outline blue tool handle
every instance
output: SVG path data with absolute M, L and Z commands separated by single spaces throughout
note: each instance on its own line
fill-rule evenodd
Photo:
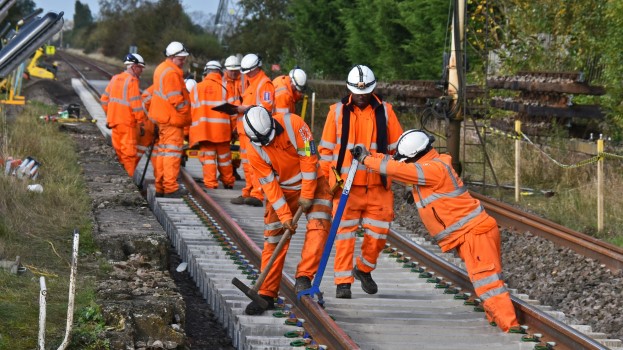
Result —
M 333 218 L 331 227 L 319 265 L 311 290 L 318 290 L 325 270 L 328 262 L 333 245 L 341 220 L 344 209 L 349 196 L 351 186 L 356 173 L 359 162 L 355 159 L 353 159 L 349 170 L 348 176 L 345 182 L 344 186 L 335 215 Z

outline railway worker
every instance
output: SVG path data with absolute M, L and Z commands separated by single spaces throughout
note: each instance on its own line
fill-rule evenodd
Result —
M 173 40 L 166 48 L 164 52 L 166 59 L 155 69 L 153 79 L 154 91 L 149 111 L 149 116 L 157 122 L 159 130 L 159 141 L 158 145 L 159 153 L 156 164 L 156 188 L 162 187 L 164 197 L 178 198 L 189 193 L 184 189 L 180 188 L 177 180 L 180 170 L 183 152 L 184 134 L 184 128 L 190 125 L 191 120 L 189 95 L 185 85 L 182 68 L 189 53 L 182 43 Z
M 226 103 L 227 88 L 223 84 L 222 67 L 219 61 L 210 61 L 205 65 L 203 80 L 194 87 L 190 93 L 192 122 L 189 132 L 189 143 L 191 147 L 199 143 L 199 159 L 202 165 L 204 186 L 208 189 L 218 189 L 218 179 L 222 182 L 224 188 L 232 189 L 235 182 L 231 160 L 230 144 L 232 131 L 231 119 L 229 114 L 213 110 L 212 108 Z M 217 168 L 220 175 L 217 179 Z
M 241 105 L 243 89 L 245 82 L 244 76 L 240 72 L 240 60 L 237 55 L 232 55 L 227 57 L 224 63 L 225 68 L 224 75 L 224 79 L 227 91 L 227 103 L 237 106 Z M 241 165 L 240 152 L 240 143 L 238 139 L 237 127 L 236 129 L 238 114 L 231 115 L 231 123 L 234 128 L 232 132 L 232 141 L 231 141 L 233 148 L 237 148 L 237 151 L 232 153 L 232 160 L 233 174 L 236 180 L 241 180 L 241 177 L 238 175 L 237 170 Z
M 376 268 L 378 257 L 385 244 L 390 225 L 394 217 L 393 202 L 393 194 L 390 188 L 391 182 L 387 177 L 368 172 L 362 167 L 356 173 L 336 236 L 336 254 L 334 262 L 334 281 L 337 286 L 336 291 L 336 298 L 351 298 L 351 285 L 355 279 L 360 280 L 362 289 L 369 294 L 377 294 L 378 288 L 370 273 Z M 384 101 L 373 92 L 376 86 L 376 79 L 371 69 L 364 65 L 356 65 L 350 71 L 347 78 L 347 84 L 350 94 L 331 106 L 325 123 L 319 148 L 320 162 L 324 174 L 329 176 L 330 186 L 337 180 L 330 168 L 335 168 L 342 178 L 346 178 L 352 161 L 351 154 L 347 151 L 358 145 L 363 145 L 374 153 L 393 153 L 402 129 L 391 104 Z M 361 224 L 364 234 L 360 255 L 353 261 L 357 232 Z M 336 193 L 333 204 L 334 212 L 338 206 L 340 194 Z
M 303 92 L 306 88 L 307 76 L 303 70 L 297 67 L 296 67 L 290 71 L 288 75 L 282 75 L 277 77 L 272 81 L 275 88 L 275 113 L 295 113 L 296 103 L 303 98 Z
M 139 137 L 139 145 L 145 149 L 145 153 L 149 152 L 149 147 L 153 147 L 152 150 L 150 160 L 154 174 L 154 179 L 157 178 L 157 167 L 156 167 L 158 155 L 158 138 L 159 132 L 157 122 L 149 116 L 149 112 L 152 96 L 153 98 L 154 85 L 152 84 L 146 89 L 142 93 L 141 97 L 143 109 L 146 115 L 144 126 L 145 134 Z M 164 190 L 161 183 L 155 183 L 155 197 L 164 197 Z
M 391 177 L 396 181 L 413 185 L 412 193 L 421 220 L 433 238 L 444 252 L 455 249 L 463 260 L 478 297 L 482 300 L 489 321 L 494 322 L 505 332 L 521 332 L 509 293 L 502 278 L 502 271 L 500 245 L 500 235 L 496 220 L 487 214 L 478 200 L 472 197 L 453 168 L 451 156 L 446 154 L 440 154 L 432 147 L 435 138 L 420 130 L 407 130 L 399 139 L 393 159 L 383 154 L 370 154 L 365 147 L 359 145 L 351 152 L 366 168 L 378 174 Z
M 285 229 L 296 230 L 296 225 L 292 223 L 293 215 L 300 206 L 308 219 L 301 259 L 297 267 L 295 288 L 296 292 L 311 288 L 311 282 L 318 268 L 330 227 L 332 194 L 327 179 L 320 172 L 317 153 L 312 134 L 308 126 L 298 115 L 276 113 L 273 117 L 263 106 L 254 106 L 247 110 L 243 118 L 244 129 L 250 140 L 247 154 L 249 162 L 260 182 L 269 203 L 266 207 L 264 217 L 264 244 L 262 252 L 262 270 L 269 261 Z M 273 298 L 277 296 L 286 255 L 289 245 L 288 241 L 273 264 L 258 292 L 268 303 L 268 309 L 273 308 Z M 253 301 L 245 309 L 245 314 L 256 315 L 266 311 L 257 302 Z
M 263 205 L 263 196 L 259 181 L 254 176 L 246 156 L 249 142 L 244 129 L 242 119 L 245 112 L 254 105 L 258 105 L 262 106 L 271 113 L 273 112 L 275 90 L 271 80 L 264 72 L 261 67 L 262 63 L 261 58 L 255 54 L 246 54 L 241 61 L 241 73 L 244 75 L 246 82 L 241 104 L 238 108 L 239 115 L 236 127 L 240 144 L 240 151 L 241 161 L 245 176 L 245 185 L 240 196 L 231 200 L 231 203 L 238 205 L 244 204 L 258 207 Z
M 101 97 L 101 104 L 107 116 L 106 128 L 112 129 L 112 144 L 119 161 L 123 166 L 130 177 L 132 177 L 139 160 L 137 156 L 137 149 L 138 125 L 143 122 L 145 116 L 141 103 L 141 95 L 139 87 L 139 79 L 145 66 L 143 58 L 138 54 L 127 54 L 124 59 L 125 71 L 112 77 L 112 78 Z

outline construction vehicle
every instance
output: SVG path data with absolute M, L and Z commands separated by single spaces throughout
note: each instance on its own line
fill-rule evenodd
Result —
M 55 61 L 52 65 L 38 61 L 44 57 L 50 52 L 54 53 L 55 51 L 54 46 L 44 46 L 37 49 L 27 65 L 25 72 L 28 78 L 33 77 L 44 79 L 55 79 L 55 75 L 57 71 L 57 65 Z

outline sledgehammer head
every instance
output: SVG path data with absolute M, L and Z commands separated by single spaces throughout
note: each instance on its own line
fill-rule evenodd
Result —
M 241 281 L 238 278 L 234 277 L 232 281 L 232 284 L 242 291 L 243 293 L 253 301 L 254 301 L 259 304 L 262 308 L 267 309 L 268 307 L 268 302 L 258 294 L 257 290 L 250 288 L 247 286 Z

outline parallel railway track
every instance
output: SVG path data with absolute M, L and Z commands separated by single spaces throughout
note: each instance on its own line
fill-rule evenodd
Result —
M 440 254 L 438 249 L 421 238 L 396 225 L 389 237 L 386 252 L 380 257 L 378 267 L 373 274 L 379 286 L 379 294 L 370 296 L 362 292 L 357 281 L 353 286 L 353 300 L 334 299 L 335 288 L 328 270 L 321 285 L 324 309 L 316 299 L 306 296 L 296 301 L 293 275 L 302 244 L 302 231 L 293 237 L 281 285 L 280 299 L 285 308 L 253 317 L 244 315 L 244 307 L 250 300 L 230 282 L 235 276 L 251 285 L 260 263 L 260 247 L 263 241 L 263 208 L 233 206 L 228 201 L 239 194 L 238 190 L 212 190 L 207 195 L 194 179 L 200 177 L 200 168 L 192 165 L 192 160 L 182 174 L 184 184 L 192 193 L 186 200 L 154 198 L 153 187 L 149 186 L 147 196 L 153 211 L 168 232 L 171 241 L 184 261 L 206 300 L 215 311 L 238 349 L 282 349 L 300 346 L 309 349 L 327 348 L 332 349 L 498 349 L 608 349 L 601 342 L 557 320 L 547 312 L 518 297 L 512 296 L 521 322 L 528 326 L 529 335 L 504 334 L 487 323 L 484 315 L 454 296 L 473 291 L 460 262 L 448 254 Z M 601 261 L 612 269 L 621 269 L 621 251 L 595 241 L 588 247 L 582 244 L 583 236 L 549 224 L 541 219 L 532 224 L 525 213 L 508 214 L 509 209 L 502 205 L 498 209 L 485 198 L 476 194 L 502 226 L 507 226 L 537 234 L 542 230 L 555 237 L 545 237 L 559 244 L 569 241 L 572 249 Z

